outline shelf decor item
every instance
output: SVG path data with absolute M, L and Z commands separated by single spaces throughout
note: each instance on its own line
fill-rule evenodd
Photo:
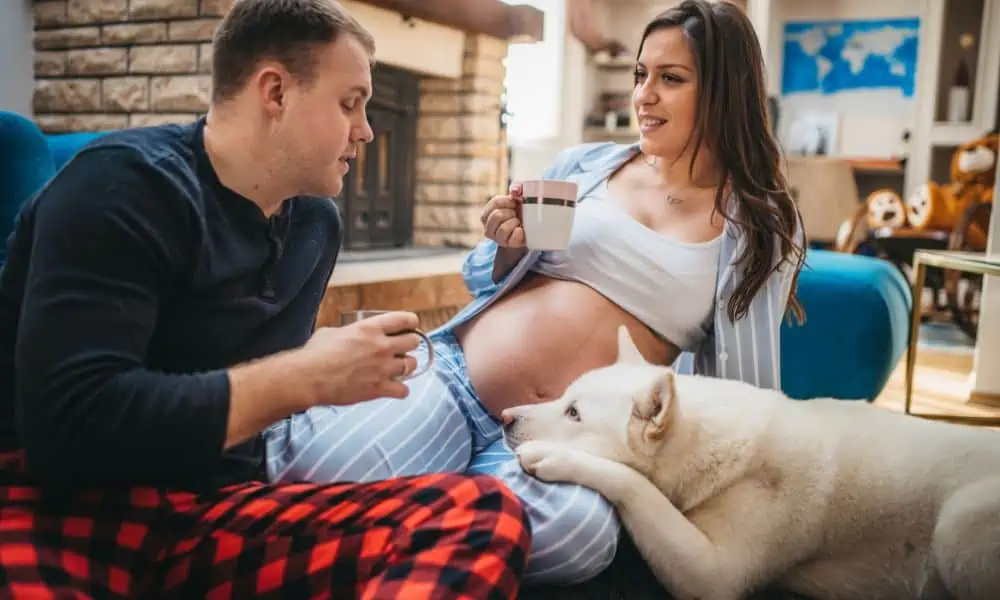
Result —
M 988 134 L 961 145 L 953 155 L 951 166 L 951 182 L 940 182 L 928 181 L 918 186 L 905 201 L 908 222 L 911 227 L 920 230 L 933 229 L 947 231 L 954 230 L 971 205 L 992 203 L 997 173 L 997 156 L 1000 149 L 1000 135 Z M 989 224 L 987 211 L 964 227 L 966 236 L 976 250 L 985 250 Z
M 810 111 L 801 111 L 791 116 L 785 134 L 779 138 L 785 150 L 789 155 L 804 156 L 838 156 L 838 143 L 839 115 L 834 112 Z
M 967 57 L 967 53 L 974 43 L 975 39 L 971 33 L 965 33 L 959 36 L 960 57 L 952 76 L 952 80 L 948 92 L 947 121 L 954 123 L 968 122 L 970 116 L 969 111 L 972 91 L 971 86 L 971 77 Z

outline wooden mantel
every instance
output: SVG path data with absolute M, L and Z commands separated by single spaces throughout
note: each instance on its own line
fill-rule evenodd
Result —
M 506 40 L 512 43 L 542 41 L 543 35 L 544 13 L 534 7 L 525 5 L 509 5 L 499 0 L 360 0 L 361 2 L 399 13 L 406 17 L 417 18 L 469 32 L 486 34 Z

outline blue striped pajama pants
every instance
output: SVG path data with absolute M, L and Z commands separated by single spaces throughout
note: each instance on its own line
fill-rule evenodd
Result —
M 595 576 L 610 564 L 616 549 L 621 524 L 609 503 L 594 491 L 577 485 L 543 482 L 525 473 L 503 439 L 501 424 L 489 414 L 471 389 L 461 347 L 450 332 L 436 332 L 432 338 L 435 351 L 434 368 L 408 382 L 411 391 L 406 399 L 384 398 L 348 406 L 317 407 L 281 421 L 265 431 L 268 475 L 272 481 L 306 481 L 322 483 L 341 481 L 368 481 L 438 472 L 488 473 L 502 480 L 523 501 L 529 520 L 533 540 L 525 576 L 527 582 L 566 584 L 579 582 Z M 416 356 L 420 365 L 426 360 L 423 346 Z

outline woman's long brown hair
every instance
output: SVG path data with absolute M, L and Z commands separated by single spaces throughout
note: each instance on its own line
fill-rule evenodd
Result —
M 781 150 L 771 131 L 766 105 L 763 60 L 759 42 L 752 24 L 741 9 L 727 1 L 685 0 L 656 17 L 645 28 L 639 48 L 639 55 L 646 38 L 653 32 L 669 28 L 681 28 L 695 58 L 700 84 L 699 102 L 692 139 L 695 148 L 690 165 L 692 176 L 698 152 L 704 142 L 713 153 L 722 171 L 722 181 L 729 183 L 719 187 L 715 200 L 715 210 L 742 228 L 749 242 L 733 266 L 742 270 L 742 277 L 727 308 L 731 322 L 746 315 L 753 299 L 777 266 L 789 260 L 796 268 L 788 300 L 788 309 L 800 323 L 804 321 L 804 311 L 796 296 L 798 273 L 804 260 L 804 250 L 794 240 L 800 217 L 798 208 L 791 197 L 781 165 Z M 738 207 L 726 206 L 730 197 L 737 198 Z

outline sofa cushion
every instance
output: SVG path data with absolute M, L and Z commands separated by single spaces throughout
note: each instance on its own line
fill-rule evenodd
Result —
M 781 351 L 783 389 L 790 396 L 801 399 L 821 397 L 872 400 L 881 392 L 893 370 L 906 351 L 912 295 L 908 282 L 894 265 L 881 259 L 810 248 L 799 279 L 798 294 L 806 313 L 804 326 L 786 322 L 782 328 Z
M 106 132 L 74 132 L 76 133 L 54 134 L 48 134 L 46 138 L 55 168 L 58 170 L 74 155 L 93 140 L 108 133 Z
M 5 261 L 7 239 L 12 231 L 18 213 L 23 203 L 39 190 L 55 174 L 55 168 L 44 136 L 32 121 L 18 114 L 0 111 L 0 237 L 0 265 Z

